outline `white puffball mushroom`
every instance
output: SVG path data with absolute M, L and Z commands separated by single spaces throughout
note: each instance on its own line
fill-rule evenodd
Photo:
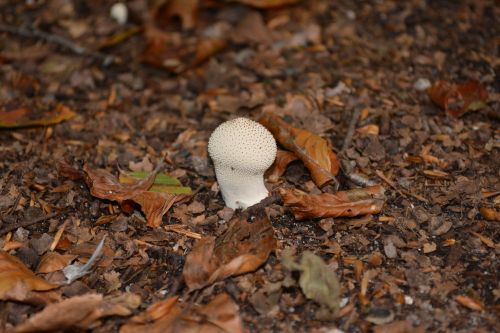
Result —
M 245 118 L 237 118 L 223 123 L 216 128 L 210 137 L 208 144 L 208 152 L 213 161 L 218 184 L 224 200 L 227 206 L 234 209 L 240 208 L 244 209 L 257 203 L 268 196 L 268 191 L 264 184 L 264 173 L 274 162 L 277 151 L 277 144 L 272 134 L 262 125 L 255 121 Z
M 124 3 L 118 2 L 113 5 L 110 10 L 110 16 L 121 25 L 125 24 L 127 22 L 128 14 L 128 10 L 125 4 Z

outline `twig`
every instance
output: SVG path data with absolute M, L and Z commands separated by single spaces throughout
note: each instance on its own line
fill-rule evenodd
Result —
M 350 120 L 348 131 L 345 137 L 343 145 L 341 151 L 341 153 L 343 153 L 348 149 L 351 144 L 354 133 L 359 116 L 361 111 L 359 107 L 357 107 L 352 115 L 351 122 Z
M 103 61 L 103 65 L 106 66 L 116 61 L 115 57 L 98 52 L 89 50 L 81 46 L 76 44 L 70 40 L 64 37 L 57 35 L 48 33 L 38 29 L 34 28 L 14 27 L 3 24 L 0 24 L 0 32 L 4 32 L 19 36 L 30 38 L 37 38 L 42 39 L 48 42 L 56 44 L 61 46 L 80 56 L 88 56 Z
M 7 226 L 0 230 L 0 236 L 1 236 L 9 232 L 21 227 L 26 227 L 43 221 L 53 217 L 59 214 L 60 213 L 52 213 L 47 215 L 39 217 L 35 219 L 27 221 L 23 221 L 15 224 Z

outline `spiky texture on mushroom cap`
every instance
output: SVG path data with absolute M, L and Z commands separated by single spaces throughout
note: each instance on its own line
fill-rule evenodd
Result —
M 276 141 L 270 132 L 261 124 L 252 120 L 245 118 L 237 118 L 223 123 L 216 128 L 209 139 L 208 147 L 208 151 L 214 162 L 251 174 L 262 174 L 271 166 L 275 159 L 277 150 Z
M 265 170 L 270 167 L 275 159 L 277 150 L 276 142 L 271 133 L 262 125 L 254 121 L 244 118 L 237 118 L 226 122 L 217 127 L 210 137 L 208 145 L 208 151 L 214 163 L 215 171 L 222 195 L 227 206 L 234 209 L 240 208 L 244 209 L 257 203 L 269 195 L 263 178 Z

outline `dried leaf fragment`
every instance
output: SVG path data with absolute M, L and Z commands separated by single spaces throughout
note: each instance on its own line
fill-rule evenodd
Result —
M 120 333 L 133 333 L 138 332 L 161 333 L 193 332 L 221 333 L 226 332 L 243 333 L 243 328 L 242 321 L 238 313 L 238 307 L 227 294 L 223 293 L 218 295 L 209 303 L 203 306 L 197 305 L 191 307 L 177 303 L 177 297 L 173 297 L 166 300 L 156 303 L 151 306 L 144 312 L 134 317 L 127 323 L 120 328 Z
M 486 89 L 479 81 L 471 80 L 463 84 L 458 85 L 444 80 L 439 80 L 427 89 L 427 94 L 435 104 L 444 109 L 447 114 L 455 117 L 459 117 L 468 111 L 472 111 L 477 110 L 485 106 L 486 101 L 488 98 L 488 93 Z
M 306 130 L 293 127 L 288 124 L 281 118 L 269 112 L 263 114 L 258 121 L 267 128 L 281 145 L 287 149 L 293 152 L 300 158 L 311 173 L 312 178 L 319 188 L 329 183 L 336 181 L 335 176 L 338 172 L 339 168 L 339 163 L 335 154 L 331 149 L 327 141 L 321 137 Z
M 5 252 L 0 250 L 0 300 L 7 300 L 15 298 L 11 293 L 16 291 L 16 289 L 21 289 L 26 292 L 33 291 L 46 291 L 59 287 L 56 285 L 52 284 L 37 276 L 30 270 L 18 259 Z
M 57 124 L 70 119 L 77 115 L 70 108 L 62 104 L 58 104 L 54 109 L 47 112 L 41 116 L 36 112 L 24 107 L 19 108 L 12 111 L 8 111 L 0 110 L 0 128 L 13 128 L 37 126 L 47 126 Z
M 309 218 L 340 217 L 351 217 L 368 214 L 375 214 L 380 212 L 386 200 L 384 193 L 385 189 L 380 185 L 368 187 L 336 192 L 335 194 L 325 193 L 314 195 L 306 193 L 297 189 L 280 189 L 279 191 L 284 201 L 284 205 L 290 208 L 296 219 L 301 220 Z
M 246 213 L 233 217 L 229 223 L 229 228 L 221 235 L 216 238 L 212 236 L 205 237 L 199 240 L 187 256 L 183 271 L 185 281 L 190 290 L 195 290 L 232 276 L 238 275 L 253 271 L 262 265 L 267 259 L 271 251 L 275 249 L 276 243 L 272 226 L 262 206 L 256 212 L 252 223 L 247 222 Z
M 487 220 L 500 222 L 500 213 L 499 211 L 492 208 L 483 207 L 479 209 L 479 210 L 482 216 Z
M 464 295 L 459 295 L 455 297 L 456 301 L 463 306 L 464 306 L 472 310 L 481 311 L 485 310 L 484 309 L 484 305 L 480 302 L 469 297 Z
M 113 315 L 122 316 L 126 316 L 131 314 L 133 309 L 137 308 L 140 304 L 140 296 L 132 294 L 125 294 L 118 297 L 110 298 L 105 298 L 99 294 L 84 294 L 86 295 L 72 297 L 57 303 L 51 304 L 33 316 L 23 323 L 15 327 L 13 332 L 18 333 L 60 331 L 73 328 L 88 329 L 100 318 Z
M 272 167 L 270 175 L 268 177 L 268 181 L 272 183 L 277 182 L 280 176 L 282 176 L 286 170 L 287 166 L 292 162 L 298 159 L 298 158 L 294 153 L 287 151 L 282 150 L 278 150 L 275 161 Z

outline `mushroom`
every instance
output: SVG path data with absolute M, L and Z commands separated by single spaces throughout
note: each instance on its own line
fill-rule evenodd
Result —
M 223 123 L 216 128 L 210 137 L 208 144 L 208 152 L 213 161 L 217 180 L 224 200 L 227 206 L 234 209 L 240 208 L 244 209 L 257 203 L 268 196 L 268 191 L 264 184 L 264 172 L 271 166 L 275 159 L 277 151 L 276 141 L 271 133 L 262 125 L 252 120 L 240 117 Z

